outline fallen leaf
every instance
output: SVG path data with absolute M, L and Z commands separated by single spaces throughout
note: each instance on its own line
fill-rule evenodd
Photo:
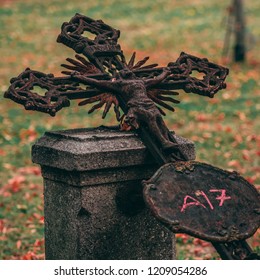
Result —
M 0 231 L 2 234 L 4 227 L 4 220 L 2 219 L 0 219 Z
M 232 161 L 228 162 L 228 166 L 231 167 L 240 168 L 241 166 L 240 162 L 237 160 L 230 160 Z
M 22 175 L 31 175 L 29 174 L 36 175 L 41 175 L 41 171 L 40 167 L 36 166 L 26 166 L 28 167 L 23 167 L 18 169 L 17 172 L 18 172 Z
M 22 242 L 23 241 L 19 240 L 16 242 L 16 248 L 19 250 L 21 248 Z

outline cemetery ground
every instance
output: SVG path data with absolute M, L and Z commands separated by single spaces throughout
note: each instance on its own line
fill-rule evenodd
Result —
M 100 18 L 110 25 L 121 30 L 120 43 L 125 54 L 129 58 L 133 51 L 137 51 L 137 58 L 141 59 L 146 56 L 150 55 L 150 62 L 165 65 L 170 61 L 175 61 L 182 51 L 202 57 L 207 57 L 212 61 L 231 69 L 227 81 L 227 89 L 221 91 L 212 99 L 180 92 L 179 99 L 182 103 L 175 107 L 176 113 L 169 113 L 165 119 L 169 128 L 178 134 L 195 142 L 197 153 L 197 160 L 205 162 L 227 170 L 235 170 L 260 189 L 260 169 L 259 165 L 260 145 L 259 97 L 260 63 L 259 44 L 260 40 L 259 19 L 260 8 L 258 0 L 246 1 L 246 15 L 248 34 L 247 42 L 250 49 L 245 64 L 233 64 L 230 58 L 221 58 L 226 27 L 226 9 L 229 1 L 220 0 L 206 1 L 174 1 L 170 0 L 150 1 L 146 0 L 118 1 L 50 1 L 29 0 L 25 1 L 0 1 L 0 19 L 1 25 L 0 44 L 1 48 L 0 71 L 0 204 L 0 259 L 44 259 L 44 241 L 43 190 L 39 167 L 31 162 L 30 153 L 32 144 L 48 130 L 68 129 L 106 125 L 116 125 L 113 112 L 103 121 L 99 113 L 87 115 L 88 107 L 77 107 L 77 102 L 72 102 L 72 107 L 64 109 L 54 118 L 41 113 L 26 111 L 19 105 L 3 98 L 3 93 L 8 87 L 10 78 L 18 75 L 27 67 L 47 73 L 60 74 L 61 69 L 60 64 L 64 62 L 66 57 L 74 57 L 73 51 L 55 42 L 60 30 L 61 24 L 69 19 L 77 12 L 96 19 Z M 179 259 L 214 259 L 219 258 L 209 243 L 183 234 L 177 234 L 177 251 Z M 260 231 L 248 241 L 254 250 L 260 253 Z

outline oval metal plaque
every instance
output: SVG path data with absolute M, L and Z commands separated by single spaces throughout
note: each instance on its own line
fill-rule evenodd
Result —
M 258 192 L 253 185 L 241 177 L 238 173 L 225 171 L 204 163 L 194 162 L 178 162 L 166 164 L 159 169 L 150 180 L 143 182 L 144 188 L 144 199 L 156 217 L 167 226 L 175 233 L 186 233 L 199 238 L 210 241 L 224 242 L 245 239 L 253 235 L 260 225 L 260 197 Z

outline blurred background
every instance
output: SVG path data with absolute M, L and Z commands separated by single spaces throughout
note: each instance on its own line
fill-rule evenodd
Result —
M 1 26 L 0 41 L 1 52 L 0 65 L 0 239 L 0 259 L 44 259 L 44 227 L 42 185 L 39 167 L 31 163 L 30 153 L 32 144 L 47 130 L 67 129 L 117 124 L 113 112 L 103 121 L 99 112 L 87 115 L 88 107 L 77 107 L 77 101 L 72 102 L 72 106 L 59 112 L 55 118 L 36 112 L 25 111 L 23 107 L 2 97 L 9 86 L 9 80 L 23 71 L 26 67 L 59 76 L 61 69 L 60 65 L 68 57 L 74 57 L 74 51 L 56 42 L 62 22 L 69 20 L 77 12 L 95 19 L 101 19 L 106 23 L 121 31 L 120 44 L 127 58 L 136 50 L 138 60 L 150 55 L 150 63 L 158 63 L 162 66 L 177 59 L 181 51 L 201 57 L 206 57 L 211 61 L 230 68 L 230 73 L 227 80 L 228 87 L 217 94 L 213 100 L 180 92 L 179 99 L 182 103 L 175 107 L 176 113 L 169 113 L 165 120 L 170 129 L 182 136 L 194 140 L 197 151 L 197 160 L 206 162 L 228 170 L 235 170 L 259 188 L 260 182 L 259 158 L 260 154 L 259 90 L 260 72 L 260 4 L 258 0 L 245 1 L 243 7 L 245 59 L 241 62 L 234 62 L 233 53 L 238 25 L 235 21 L 231 0 L 214 0 L 210 1 L 194 0 L 160 0 L 156 1 L 142 0 L 121 1 L 105 0 L 88 1 L 34 0 L 20 1 L 0 0 L 0 22 Z M 218 257 L 209 243 L 178 233 L 177 238 L 178 259 L 214 259 Z M 259 231 L 248 241 L 256 251 L 260 252 Z

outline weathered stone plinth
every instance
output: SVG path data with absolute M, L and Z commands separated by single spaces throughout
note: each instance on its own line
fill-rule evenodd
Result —
M 163 226 L 153 217 L 143 201 L 141 181 L 150 178 L 158 168 L 140 139 L 132 132 L 121 132 L 114 128 L 107 128 L 102 127 L 95 129 L 82 129 L 52 132 L 48 132 L 34 144 L 32 151 L 32 161 L 41 165 L 44 182 L 46 259 L 171 259 L 175 258 L 174 237 L 172 233 Z M 195 159 L 195 153 L 193 143 L 178 136 L 179 143 L 190 159 Z

